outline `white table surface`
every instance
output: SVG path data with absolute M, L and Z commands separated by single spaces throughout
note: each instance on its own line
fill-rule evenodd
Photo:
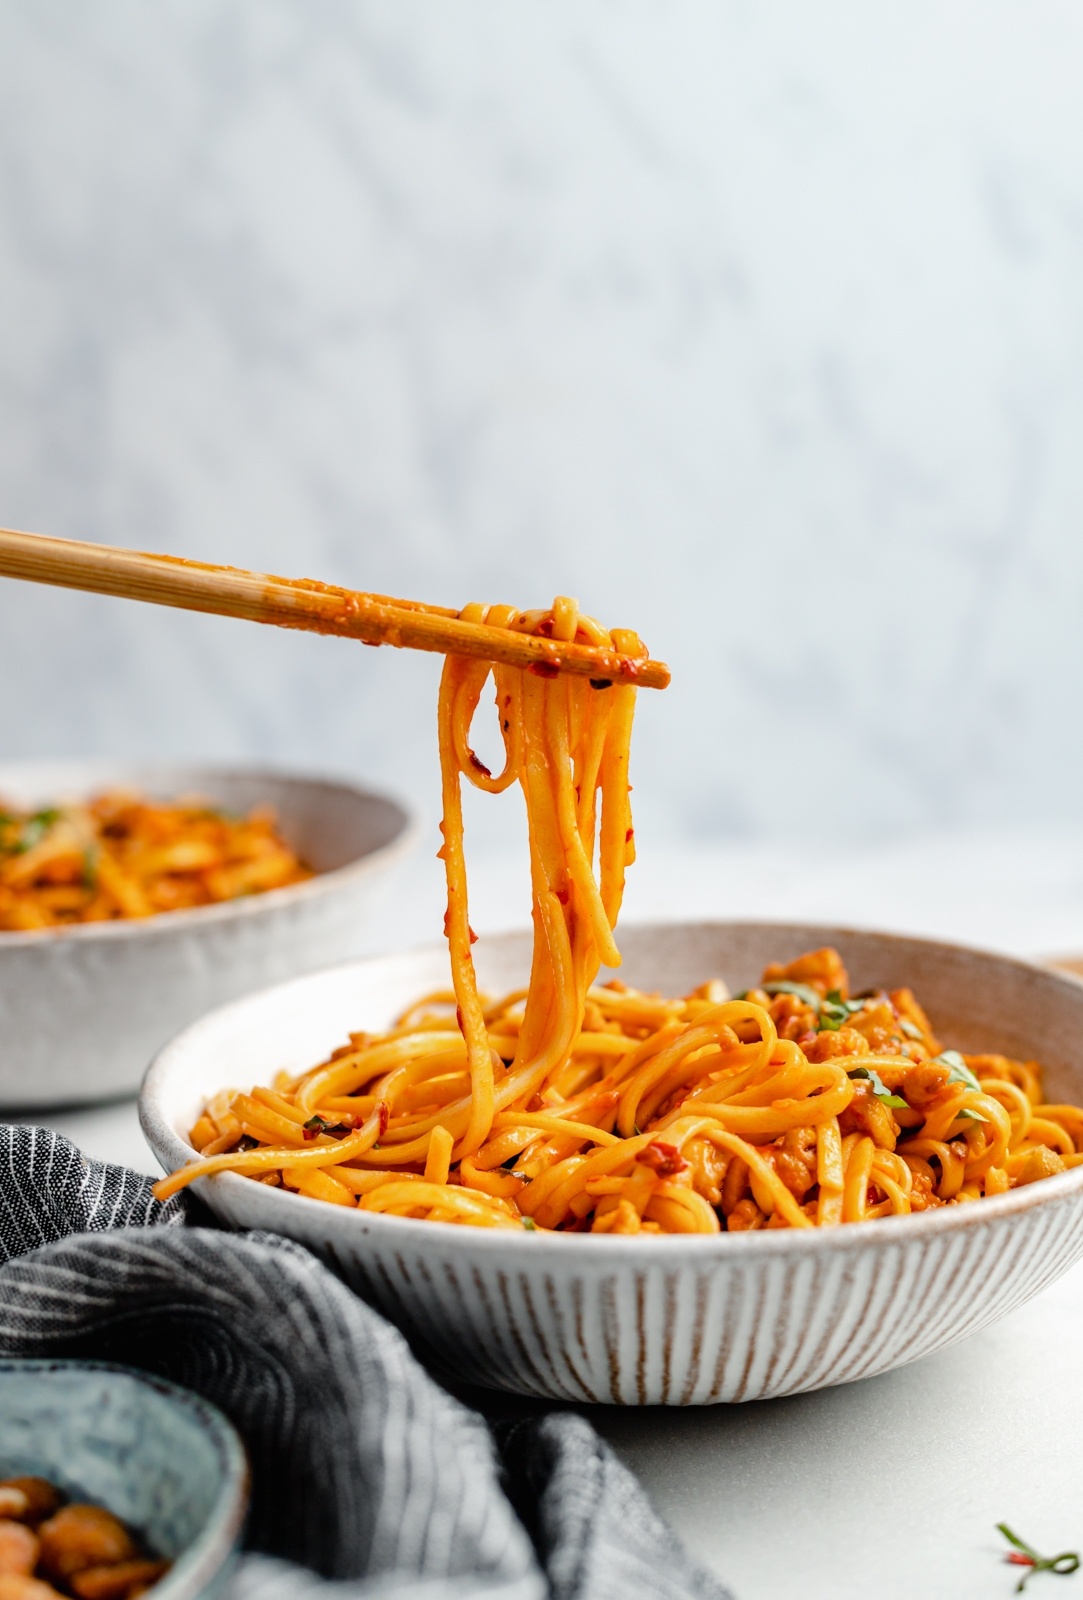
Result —
M 738 1600 L 949 1600 L 986 1600 L 1011 1594 L 1022 1570 L 1006 1565 L 995 1523 L 1004 1519 L 1044 1554 L 1083 1547 L 1083 1271 L 1081 1265 L 1024 1308 L 959 1346 L 881 1378 L 780 1401 L 687 1410 L 597 1408 L 591 1419 L 645 1483 L 657 1506 L 694 1550 L 731 1585 Z M 886 848 L 824 852 L 798 846 L 653 850 L 635 870 L 626 904 L 628 917 L 754 916 L 849 922 L 959 939 L 1032 957 L 1083 951 L 1083 837 L 1048 832 L 929 837 Z M 157 1172 L 139 1131 L 134 1103 L 34 1115 L 72 1138 L 90 1155 Z M 406 873 L 380 932 L 383 949 L 428 941 L 442 920 L 439 871 L 427 850 Z M 521 863 L 495 856 L 477 861 L 472 874 L 472 919 L 479 932 L 521 924 L 525 880 Z M 1083 1595 L 1083 1574 L 1068 1580 L 1042 1574 L 1033 1579 L 1039 1595 Z

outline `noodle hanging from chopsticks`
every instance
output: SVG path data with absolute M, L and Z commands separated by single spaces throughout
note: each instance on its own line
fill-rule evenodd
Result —
M 451 990 L 421 998 L 384 1034 L 359 1033 L 311 1071 L 247 1093 L 222 1092 L 207 1105 L 190 1134 L 200 1157 L 154 1186 L 160 1199 L 201 1177 L 228 1170 L 323 1201 L 385 1214 L 490 1227 L 612 1233 L 707 1233 L 850 1223 L 984 1198 L 1067 1169 L 1083 1160 L 1083 1109 L 1044 1104 L 1035 1064 L 943 1051 L 917 1001 L 905 988 L 853 997 L 838 953 L 825 949 L 765 971 L 761 987 L 732 998 L 718 979 L 677 1000 L 596 981 L 601 967 L 621 964 L 613 936 L 634 845 L 627 776 L 635 687 L 447 657 L 440 687 L 439 729 Z M 462 807 L 462 779 L 493 795 L 520 783 L 526 803 L 532 884 L 533 953 L 528 988 L 492 1001 L 478 990 L 471 949 Z M 647 656 L 635 634 L 604 630 L 566 598 L 547 612 L 468 606 L 463 618 Z M 472 722 L 491 677 L 505 757 L 501 772 L 491 773 L 470 745 Z

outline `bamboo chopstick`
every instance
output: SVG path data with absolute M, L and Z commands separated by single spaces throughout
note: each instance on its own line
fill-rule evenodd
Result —
M 354 638 L 371 645 L 383 644 L 467 656 L 550 673 L 559 670 L 590 677 L 599 685 L 620 682 L 664 689 L 671 680 L 665 663 L 579 644 L 567 643 L 462 620 L 454 610 L 350 590 L 305 579 L 296 580 L 113 547 L 0 529 L 0 576 L 107 594 L 192 610 L 229 615 L 257 622 Z

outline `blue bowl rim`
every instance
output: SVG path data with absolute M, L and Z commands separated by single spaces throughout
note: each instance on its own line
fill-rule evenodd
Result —
M 191 1390 L 159 1376 L 121 1363 L 71 1358 L 25 1358 L 0 1356 L 0 1378 L 6 1373 L 64 1371 L 80 1371 L 116 1374 L 149 1388 L 192 1415 L 214 1443 L 222 1467 L 223 1484 L 212 1512 L 195 1540 L 175 1560 L 168 1574 L 153 1589 L 155 1600 L 192 1600 L 206 1589 L 232 1555 L 240 1539 L 248 1509 L 250 1486 L 250 1469 L 245 1446 L 235 1428 L 216 1406 Z

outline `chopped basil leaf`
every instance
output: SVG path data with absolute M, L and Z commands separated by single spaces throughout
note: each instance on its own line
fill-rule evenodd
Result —
M 827 992 L 826 1001 L 833 1006 L 844 1008 L 848 1014 L 853 1014 L 864 1009 L 866 1002 L 864 998 L 852 1000 L 844 1000 L 839 990 L 832 990 Z
M 960 1053 L 953 1050 L 945 1050 L 932 1060 L 932 1064 L 946 1065 L 950 1068 L 948 1082 L 962 1084 L 981 1093 L 981 1084 Z
M 956 1120 L 963 1119 L 984 1123 L 988 1123 L 989 1119 L 981 1114 L 969 1108 L 964 1108 L 958 1112 Z
M 525 1216 L 522 1220 L 523 1228 L 528 1231 L 536 1231 L 537 1226 L 533 1219 Z
M 831 989 L 820 1006 L 820 1018 L 817 1031 L 836 1031 L 847 1023 L 850 1017 L 864 1009 L 864 1000 L 847 1001 L 842 998 L 840 991 Z
M 821 998 L 817 991 L 807 985 L 787 980 L 778 980 L 773 982 L 768 982 L 761 985 L 763 991 L 769 995 L 788 994 L 800 999 L 803 1003 L 817 1011 L 821 1009 L 822 1003 Z
M 858 1067 L 848 1071 L 848 1078 L 853 1079 L 863 1078 L 870 1081 L 876 1098 L 889 1107 L 908 1108 L 905 1100 L 889 1091 L 874 1068 Z

